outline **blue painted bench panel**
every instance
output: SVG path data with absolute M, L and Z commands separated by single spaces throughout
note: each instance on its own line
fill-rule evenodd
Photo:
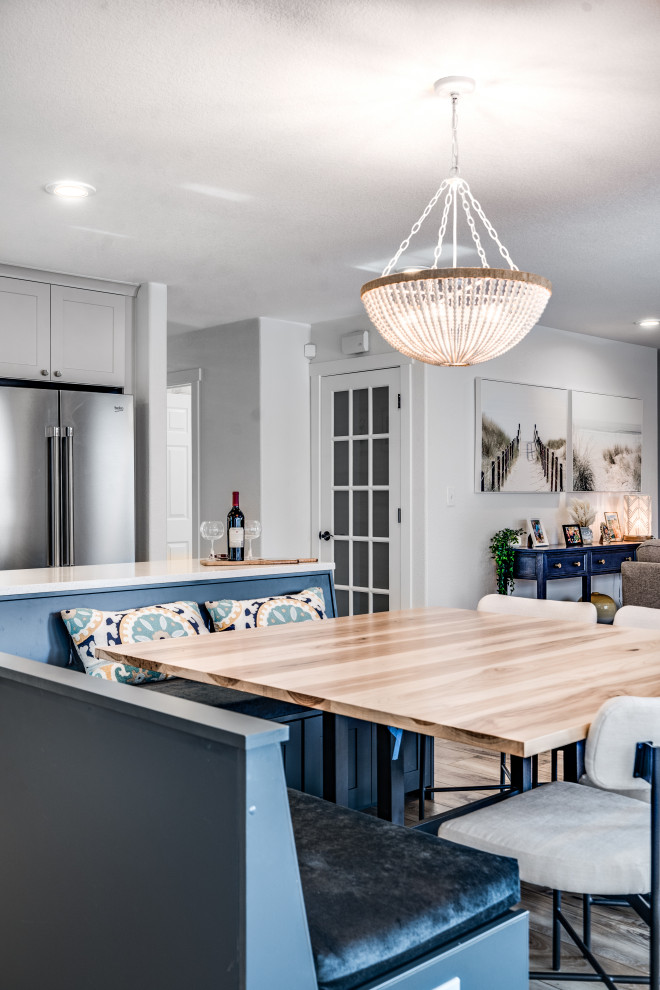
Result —
M 0 856 L 0 927 L 3 934 L 2 985 L 13 990 L 116 990 L 120 987 L 170 990 L 341 990 L 440 990 L 445 983 L 458 977 L 461 990 L 527 990 L 527 914 L 506 910 L 515 894 L 515 881 L 501 894 L 503 858 L 479 853 L 472 864 L 469 851 L 448 843 L 321 803 L 297 815 L 294 835 L 279 751 L 287 728 L 245 716 L 80 675 L 74 671 L 0 654 L 0 794 L 0 832 L 9 855 Z M 380 970 L 372 980 L 363 970 L 351 907 L 357 863 L 379 906 L 367 934 Z M 393 954 L 388 935 L 397 923 L 400 898 L 412 918 L 407 950 Z M 414 884 L 405 882 L 415 866 L 429 910 L 420 909 Z M 337 949 L 337 965 L 319 962 L 328 938 Z M 499 899 L 500 907 L 484 926 L 484 903 Z M 399 968 L 384 972 L 380 960 L 387 957 Z M 332 903 L 336 913 L 327 929 L 324 920 Z M 315 884 L 327 904 L 315 903 Z M 315 849 L 324 857 L 317 873 Z M 371 857 L 359 856 L 366 842 Z M 388 892 L 395 894 L 386 912 Z

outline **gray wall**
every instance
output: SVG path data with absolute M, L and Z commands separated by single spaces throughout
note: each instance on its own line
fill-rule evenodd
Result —
M 256 318 L 169 337 L 168 372 L 200 368 L 200 519 L 225 519 L 231 504 L 231 490 L 239 489 L 241 507 L 246 517 L 261 520 L 264 534 L 253 546 L 255 556 L 292 557 L 309 555 L 310 458 L 309 445 L 310 402 L 308 362 L 303 353 L 304 343 L 309 340 L 309 325 L 264 318 Z
M 241 494 L 241 506 L 246 516 L 260 516 L 259 417 L 259 320 L 253 319 L 206 329 L 169 338 L 168 346 L 168 372 L 198 368 L 202 369 L 200 393 L 200 519 L 225 519 L 231 504 L 231 492 L 238 489 Z

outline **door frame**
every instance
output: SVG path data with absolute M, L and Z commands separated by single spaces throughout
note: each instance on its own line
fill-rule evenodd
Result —
M 417 534 L 415 546 L 424 546 L 425 526 L 414 524 L 412 479 L 413 475 L 413 428 L 412 399 L 413 361 L 399 354 L 382 354 L 310 364 L 311 406 L 311 495 L 312 499 L 310 543 L 313 554 L 318 554 L 321 517 L 321 378 L 332 376 L 399 368 L 400 372 L 401 404 L 401 442 L 400 447 L 401 469 L 401 547 L 400 606 L 403 610 L 413 606 L 413 531 Z M 422 564 L 424 577 L 423 584 L 425 590 L 425 554 Z M 418 396 L 424 408 L 424 394 Z
M 192 542 L 191 546 L 193 559 L 200 557 L 200 538 L 199 533 L 200 517 L 200 391 L 202 376 L 202 368 L 195 368 L 179 371 L 167 372 L 167 387 L 190 386 L 191 390 L 191 468 L 192 490 Z

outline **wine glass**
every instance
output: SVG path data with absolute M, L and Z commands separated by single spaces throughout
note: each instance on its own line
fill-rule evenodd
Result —
M 244 529 L 244 535 L 245 539 L 248 543 L 248 547 L 246 559 L 253 559 L 252 548 L 252 540 L 258 539 L 261 534 L 262 528 L 261 524 L 259 520 L 247 520 Z
M 214 546 L 215 540 L 220 539 L 224 533 L 224 524 L 220 521 L 202 521 L 199 531 L 202 538 L 211 542 L 211 548 L 209 554 L 208 559 L 215 559 L 215 555 Z

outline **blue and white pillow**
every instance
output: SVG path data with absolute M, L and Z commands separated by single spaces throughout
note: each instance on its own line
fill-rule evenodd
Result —
M 294 622 L 317 621 L 327 618 L 323 590 L 318 586 L 291 595 L 264 598 L 253 600 L 237 600 L 227 599 L 205 603 L 213 621 L 214 631 L 242 630 Z
M 61 615 L 86 672 L 92 676 L 132 684 L 164 680 L 168 675 L 122 663 L 95 657 L 95 649 L 107 646 L 183 637 L 208 633 L 198 605 L 194 602 L 180 601 L 119 612 L 106 612 L 89 608 L 79 608 L 61 611 Z

